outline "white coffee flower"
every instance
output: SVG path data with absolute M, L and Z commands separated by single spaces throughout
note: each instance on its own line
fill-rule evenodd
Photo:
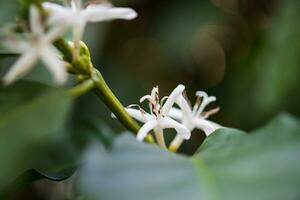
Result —
M 213 132 L 221 127 L 220 125 L 206 119 L 210 116 L 218 112 L 220 108 L 216 108 L 206 112 L 204 111 L 207 105 L 208 105 L 212 102 L 216 101 L 216 99 L 213 95 L 209 97 L 206 92 L 200 91 L 196 92 L 197 99 L 195 104 L 192 108 L 189 104 L 187 99 L 182 95 L 177 99 L 176 103 L 179 105 L 180 109 L 173 107 L 170 111 L 168 115 L 169 116 L 179 121 L 184 125 L 191 131 L 197 128 L 203 131 L 208 136 Z M 175 139 L 171 142 L 170 149 L 173 150 L 177 150 L 182 143 L 183 139 L 178 133 Z
M 68 26 L 71 26 L 73 30 L 73 39 L 75 51 L 74 52 L 74 56 L 78 56 L 79 52 L 79 43 L 82 38 L 85 27 L 88 22 L 97 22 L 110 20 L 117 19 L 121 19 L 130 20 L 136 18 L 137 14 L 133 9 L 129 8 L 117 8 L 108 3 L 95 4 L 91 4 L 84 8 L 82 4 L 81 0 L 71 0 L 70 5 L 65 7 L 58 4 L 52 3 L 47 2 L 43 3 L 43 7 L 50 12 L 49 23 L 52 24 L 62 23 Z
M 137 140 L 141 141 L 145 138 L 150 131 L 153 130 L 157 141 L 160 146 L 166 148 L 163 133 L 163 129 L 173 128 L 183 139 L 189 139 L 191 134 L 189 130 L 183 125 L 168 116 L 169 112 L 176 100 L 181 95 L 185 88 L 183 85 L 179 85 L 172 92 L 169 97 L 164 97 L 160 102 L 158 87 L 154 87 L 152 90 L 151 95 L 147 95 L 141 98 L 140 102 L 147 100 L 149 101 L 150 113 L 147 113 L 138 106 L 138 109 L 131 108 L 135 105 L 130 106 L 126 109 L 129 114 L 134 118 L 144 124 L 139 131 L 137 135 Z
M 42 60 L 47 69 L 52 73 L 54 78 L 57 83 L 61 84 L 66 81 L 67 75 L 64 65 L 63 61 L 58 57 L 58 53 L 52 43 L 63 31 L 63 27 L 59 26 L 56 26 L 45 33 L 42 25 L 41 18 L 40 14 L 38 10 L 35 6 L 30 6 L 30 25 L 31 33 L 27 34 L 24 39 L 16 38 L 9 38 L 4 42 L 4 46 L 6 46 L 11 52 L 15 53 L 22 54 L 22 55 L 11 68 L 5 76 L 3 80 L 5 84 L 10 84 L 19 78 L 24 75 L 34 66 L 38 59 Z

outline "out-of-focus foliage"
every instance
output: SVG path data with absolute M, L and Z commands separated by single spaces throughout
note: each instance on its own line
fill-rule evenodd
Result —
M 241 131 L 230 129 L 222 129 L 207 138 L 196 154 L 190 158 L 169 153 L 156 146 L 139 143 L 132 136 L 124 135 L 117 138 L 110 149 L 106 151 L 99 143 L 86 152 L 85 163 L 87 163 L 79 174 L 79 187 L 84 193 L 88 199 L 95 200 L 103 199 L 112 200 L 124 198 L 133 200 L 137 199 L 171 199 L 178 200 L 186 198 L 191 199 L 205 199 L 236 200 L 243 199 L 247 200 L 258 199 L 270 200 L 293 199 L 298 199 L 300 195 L 299 187 L 300 181 L 300 173 L 299 169 L 300 159 L 299 153 L 300 149 L 300 122 L 287 115 L 281 115 L 265 127 L 248 135 Z
M 46 153 L 49 144 L 53 145 L 55 140 L 58 136 L 58 134 L 64 125 L 70 107 L 71 99 L 63 90 L 58 90 L 38 83 L 28 82 L 20 82 L 12 86 L 0 88 L 0 128 L 1 132 L 0 137 L 0 156 L 1 160 L 0 171 L 0 177 L 1 181 L 0 186 L 0 192 L 9 183 L 26 170 L 33 168 L 37 165 L 45 173 L 47 173 L 47 169 L 43 168 L 45 162 L 51 163 L 50 160 L 40 160 Z M 50 171 L 51 165 L 47 165 Z
M 295 103 L 300 101 L 298 89 L 300 82 L 300 67 L 299 63 L 300 43 L 298 39 L 300 32 L 297 20 L 293 20 L 299 15 L 300 3 L 296 1 L 290 1 L 285 3 L 279 3 L 277 8 L 275 17 L 268 21 L 269 24 L 266 30 L 258 36 L 248 50 L 244 51 L 239 61 L 231 62 L 232 66 L 229 65 L 228 74 L 224 81 L 225 90 L 223 93 L 225 102 L 230 102 L 225 106 L 226 113 L 232 120 L 236 120 L 235 124 L 239 124 L 248 127 L 252 127 L 279 112 L 283 110 L 287 110 L 299 116 L 299 106 Z

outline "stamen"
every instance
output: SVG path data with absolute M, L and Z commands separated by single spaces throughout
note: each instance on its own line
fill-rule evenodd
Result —
M 194 104 L 193 110 L 193 114 L 197 114 L 196 113 L 200 106 L 202 101 L 201 99 L 202 98 L 198 96 L 196 99 L 195 106 Z
M 137 104 L 132 104 L 126 107 L 129 108 L 136 108 L 134 107 L 138 108 L 143 115 L 146 115 L 146 111 L 143 109 Z
M 160 98 L 159 97 L 159 88 L 157 85 L 154 89 L 155 95 L 155 99 L 156 103 L 158 103 Z
M 204 118 L 205 119 L 206 119 L 212 115 L 213 115 L 219 112 L 220 111 L 220 107 L 217 107 L 217 108 L 201 113 L 201 115 L 200 116 Z
M 151 106 L 151 110 L 152 114 L 154 114 L 157 118 L 157 112 L 154 104 L 150 104 Z
M 156 95 L 158 92 L 159 94 L 159 89 L 157 85 L 155 88 L 154 86 L 151 92 L 151 95 L 154 99 Z
M 216 97 L 213 96 L 209 97 L 208 97 L 206 93 L 202 93 L 203 97 L 201 104 L 200 104 L 196 113 L 196 116 L 200 116 L 200 114 L 204 111 L 205 107 L 211 103 L 212 102 L 216 101 Z

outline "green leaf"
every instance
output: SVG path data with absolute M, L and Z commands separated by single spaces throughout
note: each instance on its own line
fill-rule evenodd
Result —
M 55 181 L 59 181 L 64 180 L 68 178 L 73 175 L 76 170 L 77 166 L 77 153 L 68 138 L 58 137 L 54 142 L 48 143 L 46 147 L 42 149 L 43 153 L 33 166 L 33 169 L 43 177 L 49 180 Z M 59 133 L 63 136 L 64 132 L 60 131 Z
M 128 133 L 117 138 L 109 153 L 99 145 L 94 145 L 86 154 L 85 159 L 88 161 L 79 176 L 79 188 L 87 195 L 87 199 L 134 199 L 141 199 L 145 200 L 156 199 L 181 199 L 182 196 L 193 194 L 196 196 L 202 196 L 202 187 L 199 187 L 199 179 L 195 168 L 187 158 L 168 153 L 156 146 L 137 142 L 133 136 Z
M 299 59 L 300 49 L 300 27 L 295 19 L 298 17 L 300 8 L 300 1 L 295 1 L 282 1 L 278 2 L 278 8 L 269 19 L 270 23 L 265 31 L 260 32 L 260 37 L 256 37 L 256 42 L 251 42 L 251 48 L 244 46 L 245 52 L 241 51 L 243 56 L 240 59 L 238 55 L 233 55 L 231 60 L 228 60 L 227 72 L 224 80 L 218 88 L 220 92 L 216 96 L 220 97 L 219 101 L 222 105 L 223 115 L 227 119 L 229 124 L 249 129 L 257 126 L 269 119 L 276 113 L 287 110 L 299 116 L 300 111 L 298 102 L 300 101 L 299 90 L 300 81 L 299 77 L 300 71 Z M 255 112 L 255 117 L 248 118 L 254 114 Z M 246 104 L 240 102 L 248 102 Z
M 203 149 L 199 154 L 194 157 L 194 160 L 204 159 L 204 163 L 208 168 L 213 179 L 216 190 L 219 195 L 219 199 L 241 199 L 245 200 L 256 199 L 261 199 L 265 200 L 272 199 L 299 199 L 300 195 L 299 187 L 300 181 L 300 171 L 299 167 L 300 161 L 300 126 L 299 122 L 290 116 L 286 115 L 281 115 L 274 120 L 268 125 L 261 129 L 253 132 L 249 135 L 239 136 L 235 139 L 221 145 L 216 145 L 207 150 Z M 207 140 L 215 140 L 222 137 L 223 131 L 219 131 Z
M 117 138 L 109 151 L 105 150 L 100 144 L 94 144 L 92 148 L 87 151 L 85 157 L 86 164 L 79 173 L 78 188 L 89 199 L 129 199 L 133 200 L 138 199 L 148 200 L 157 199 L 170 199 L 175 200 L 179 199 L 230 200 L 246 200 L 261 199 L 266 200 L 299 199 L 300 195 L 299 187 L 300 183 L 300 122 L 287 115 L 282 115 L 263 128 L 256 131 L 249 135 L 237 130 L 224 128 L 217 131 L 207 138 L 196 154 L 192 157 L 173 154 L 153 145 L 137 142 L 131 135 L 123 135 Z
M 10 22 L 14 21 L 15 17 L 16 14 L 20 11 L 19 7 L 20 5 L 18 1 L 14 1 L 13 3 L 6 0 L 0 0 L 0 26 L 8 22 Z
M 115 136 L 115 135 L 111 129 L 104 123 L 103 123 L 99 117 L 93 117 L 79 116 L 80 119 L 77 120 L 75 129 L 73 132 L 72 137 L 73 143 L 75 143 L 78 149 L 81 150 L 85 148 L 89 143 L 91 140 L 95 140 L 96 139 L 99 141 L 107 148 L 111 145 Z M 86 137 L 81 137 L 84 135 Z
M 0 156 L 1 160 L 0 171 L 0 190 L 13 180 L 23 172 L 33 167 L 37 162 L 38 158 L 43 155 L 45 147 L 52 142 L 63 125 L 71 105 L 71 99 L 64 90 L 57 89 L 48 87 L 48 86 L 32 82 L 18 82 L 18 83 L 9 87 L 0 87 L 0 94 Z
M 37 149 L 40 153 L 33 159 L 35 164 L 32 165 L 32 169 L 27 170 L 20 175 L 9 184 L 0 190 L 0 199 L 7 197 L 22 188 L 35 181 L 42 179 L 47 179 L 51 181 L 62 181 L 72 176 L 75 172 L 77 168 L 77 163 L 76 154 L 73 147 L 66 138 L 62 138 L 64 132 L 59 132 L 62 134 L 56 138 L 54 142 L 47 142 L 42 148 Z
M 31 169 L 24 172 L 19 176 L 10 184 L 1 190 L 0 197 L 2 199 L 3 199 L 14 193 L 16 191 L 32 182 L 43 179 L 46 179 L 54 181 L 62 181 L 72 176 L 75 171 L 75 170 L 74 166 L 73 168 L 69 168 L 63 169 L 63 170 L 50 175 L 47 173 L 41 173 L 41 172 L 34 169 Z

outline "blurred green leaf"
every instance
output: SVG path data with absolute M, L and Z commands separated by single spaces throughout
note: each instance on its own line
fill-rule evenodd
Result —
M 42 149 L 43 153 L 33 166 L 33 169 L 38 173 L 44 178 L 54 181 L 60 181 L 68 178 L 73 175 L 76 170 L 77 166 L 77 153 L 74 148 L 69 139 L 65 137 L 65 138 L 61 137 L 67 135 L 63 132 L 66 132 L 66 130 L 62 131 L 59 131 L 60 136 L 53 142 L 48 142 L 47 146 Z
M 258 199 L 269 200 L 283 199 L 294 200 L 299 199 L 300 195 L 299 187 L 300 181 L 300 171 L 299 167 L 300 161 L 300 125 L 299 121 L 288 115 L 281 115 L 266 126 L 253 132 L 249 135 L 239 133 L 234 130 L 222 130 L 209 137 L 199 149 L 200 153 L 196 155 L 193 159 L 198 160 L 202 159 L 212 179 L 214 189 L 221 200 L 226 199 L 230 200 L 239 199 L 248 200 Z M 223 138 L 224 142 L 220 142 Z M 210 144 L 208 148 L 207 142 Z M 214 143 L 215 139 L 218 142 Z
M 2 189 L 0 194 L 0 198 L 3 199 L 13 194 L 21 188 L 22 188 L 35 181 L 43 179 L 46 179 L 54 181 L 62 181 L 68 178 L 73 175 L 76 169 L 75 167 L 70 167 L 72 168 L 67 168 L 60 171 L 55 172 L 55 174 L 50 174 L 38 171 L 39 170 L 31 169 L 24 172 L 19 176 L 11 183 Z
M 299 75 L 300 73 L 300 39 L 299 41 L 300 29 L 297 19 L 299 14 L 300 5 L 300 1 L 279 1 L 278 8 L 269 22 L 267 27 L 260 35 L 255 42 L 251 43 L 251 48 L 246 50 L 237 63 L 237 57 L 235 54 L 232 59 L 228 61 L 228 68 L 224 82 L 219 89 L 222 94 L 218 95 L 223 103 L 222 107 L 223 113 L 228 119 L 233 120 L 232 126 L 246 127 L 251 129 L 266 120 L 270 118 L 275 114 L 287 109 L 293 101 L 298 105 L 299 99 L 299 91 L 298 87 L 300 83 Z M 295 113 L 299 106 L 295 106 L 287 111 Z
M 13 2 L 10 2 L 6 0 L 0 0 L 0 6 L 1 4 L 0 11 L 0 26 L 1 26 L 6 23 L 14 21 L 17 13 L 20 11 L 19 6 L 20 6 L 19 1 L 14 0 Z
M 191 158 L 180 155 L 172 154 L 156 146 L 137 142 L 131 135 L 123 135 L 116 139 L 110 151 L 106 151 L 101 145 L 94 145 L 86 154 L 85 159 L 87 163 L 79 174 L 78 188 L 89 199 L 141 199 L 145 200 L 160 199 L 199 199 L 246 200 L 261 199 L 266 200 L 299 199 L 300 195 L 299 187 L 300 181 L 300 123 L 289 115 L 281 115 L 265 127 L 249 135 L 234 129 L 221 129 L 208 137 L 197 153 Z
M 13 180 L 24 171 L 32 168 L 38 158 L 42 155 L 46 145 L 52 142 L 56 135 L 63 125 L 69 110 L 71 103 L 71 99 L 64 90 L 52 88 L 38 83 L 23 81 L 9 87 L 0 87 L 0 133 L 0 156 L 1 160 L 0 171 L 0 189 Z
M 77 115 L 77 117 L 79 117 L 76 122 L 75 130 L 74 130 L 72 135 L 73 143 L 75 143 L 78 149 L 83 149 L 88 145 L 91 140 L 95 140 L 96 139 L 102 143 L 106 148 L 109 148 L 112 143 L 115 136 L 115 135 L 111 129 L 104 122 L 103 123 L 99 117 L 93 117 L 81 116 Z M 84 135 L 86 137 L 81 137 Z

